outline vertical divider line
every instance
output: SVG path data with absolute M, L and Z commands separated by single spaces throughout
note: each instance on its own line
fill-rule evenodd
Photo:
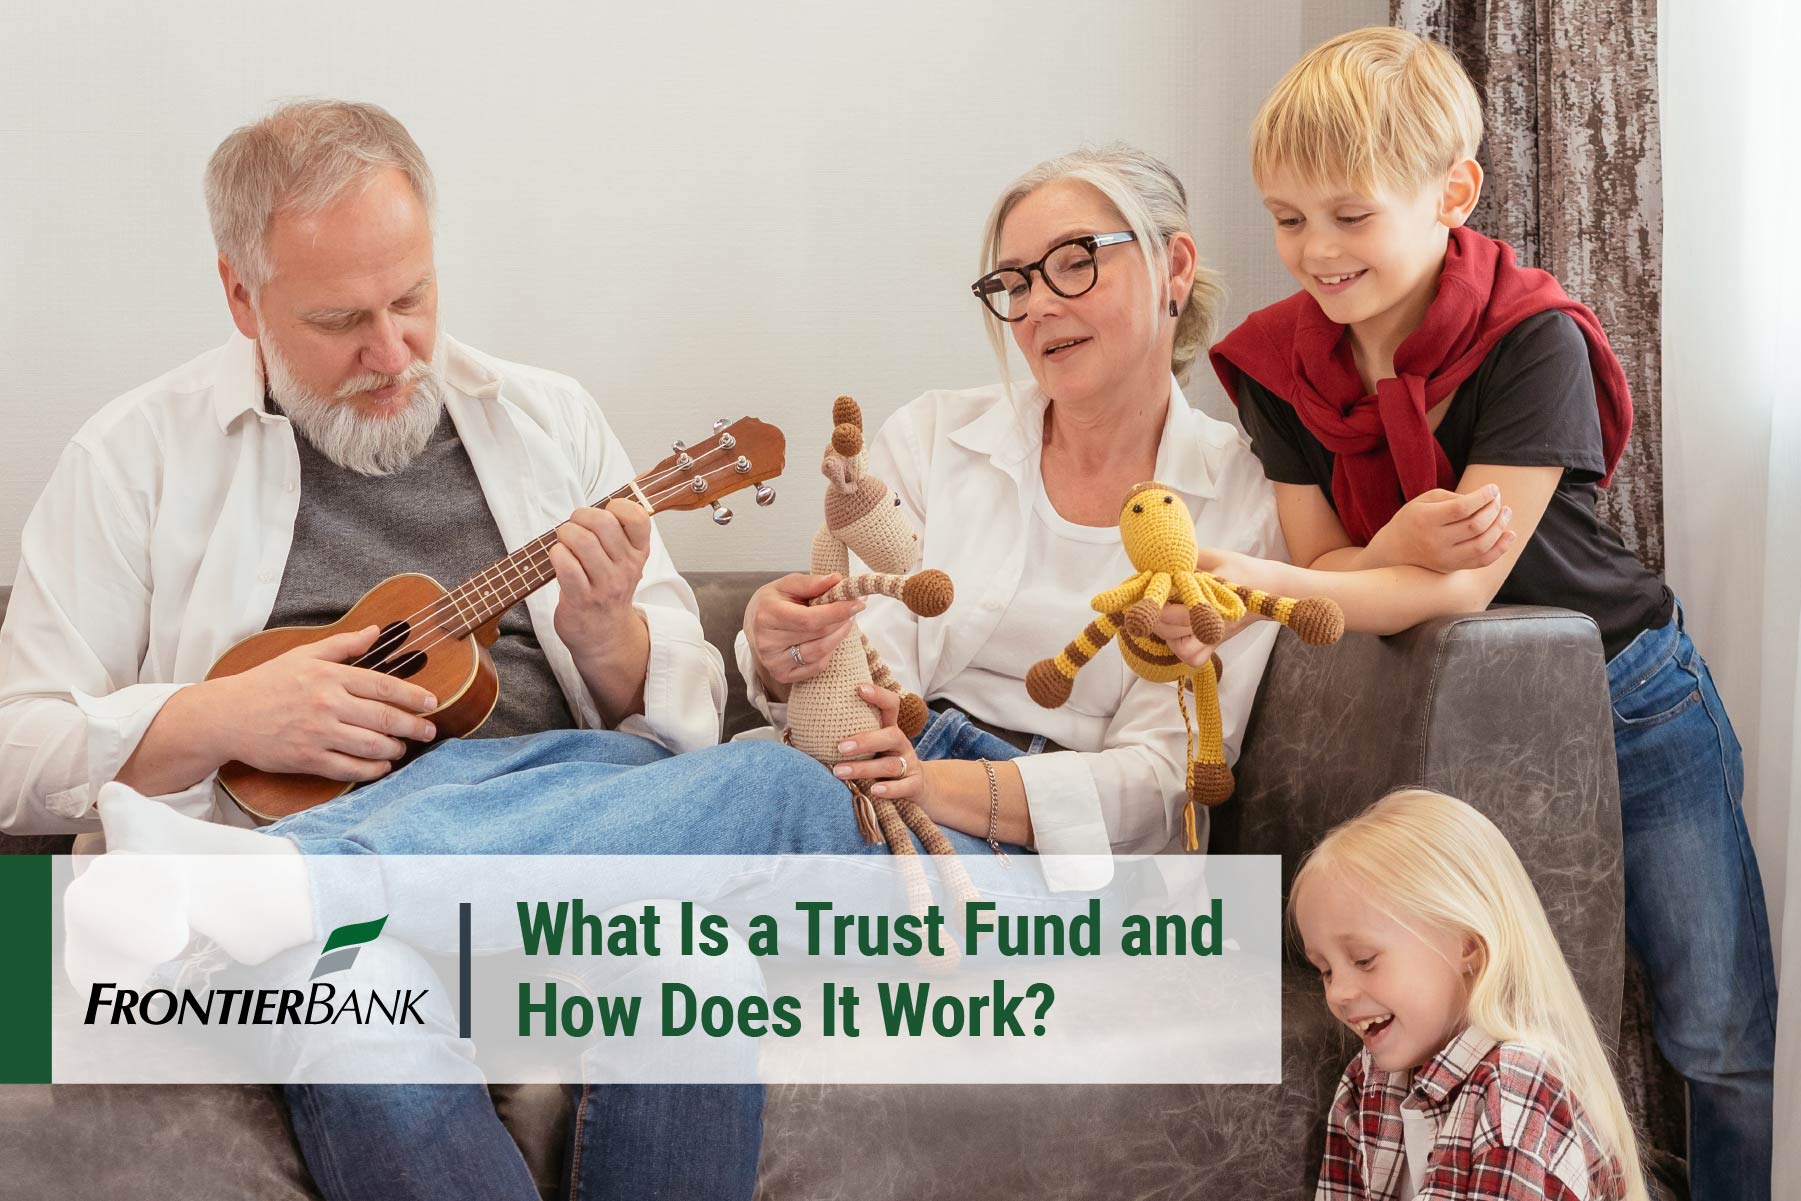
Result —
M 471 970 L 471 903 L 463 902 L 459 904 L 459 1037 L 466 1039 L 472 1037 Z

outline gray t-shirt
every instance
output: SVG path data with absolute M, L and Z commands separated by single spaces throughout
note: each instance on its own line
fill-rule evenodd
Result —
M 381 477 L 366 476 L 334 465 L 296 431 L 301 471 L 301 495 L 291 548 L 267 627 L 328 624 L 340 618 L 364 593 L 389 576 L 404 572 L 424 573 L 451 589 L 508 553 L 454 424 L 446 411 L 424 451 L 403 470 Z M 500 678 L 500 695 L 492 715 L 471 737 L 491 738 L 575 727 L 577 723 L 543 653 L 523 602 L 504 613 L 491 652 Z

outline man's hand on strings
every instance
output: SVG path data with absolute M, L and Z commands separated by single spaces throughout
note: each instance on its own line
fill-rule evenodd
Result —
M 639 622 L 632 603 L 650 551 L 652 532 L 651 517 L 633 500 L 618 498 L 603 508 L 587 507 L 577 509 L 556 531 L 557 539 L 547 550 L 561 592 L 554 618 L 557 633 L 570 647 L 591 646 L 614 636 L 629 622 Z

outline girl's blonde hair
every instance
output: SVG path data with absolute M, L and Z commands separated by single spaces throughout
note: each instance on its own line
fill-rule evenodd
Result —
M 1093 186 L 1113 205 L 1133 234 L 1150 279 L 1148 302 L 1156 312 L 1165 308 L 1171 299 L 1159 281 L 1171 236 L 1181 232 L 1192 236 L 1184 187 L 1169 168 L 1154 156 L 1122 142 L 1098 148 L 1084 148 L 1040 163 L 1011 183 L 997 200 L 984 227 L 978 274 L 985 274 L 998 266 L 1000 235 L 1008 214 L 1021 200 L 1052 181 L 1070 179 Z M 1178 382 L 1186 384 L 1194 360 L 1212 343 L 1226 296 L 1219 274 L 1197 263 L 1194 279 L 1177 324 L 1170 367 Z M 1003 381 L 1009 378 L 1005 325 L 983 306 L 983 317 Z
M 1292 925 L 1296 899 L 1308 882 L 1329 874 L 1416 933 L 1421 925 L 1480 943 L 1482 957 L 1470 990 L 1466 1021 L 1501 1042 L 1518 1042 L 1540 1050 L 1570 1090 L 1601 1145 L 1619 1164 L 1628 1201 L 1647 1201 L 1636 1136 L 1595 1025 L 1556 940 L 1535 889 L 1508 841 L 1487 818 L 1460 800 L 1424 789 L 1394 791 L 1357 817 L 1335 828 L 1303 859 L 1290 893 L 1289 918 Z
M 1405 30 L 1375 26 L 1340 35 L 1313 49 L 1280 80 L 1254 119 L 1251 136 L 1252 175 L 1262 187 L 1281 169 L 1292 171 L 1308 186 L 1329 188 L 1343 186 L 1368 193 L 1382 186 L 1408 193 L 1445 174 L 1454 163 L 1475 156 L 1483 135 L 1482 105 L 1468 76 L 1449 50 Z

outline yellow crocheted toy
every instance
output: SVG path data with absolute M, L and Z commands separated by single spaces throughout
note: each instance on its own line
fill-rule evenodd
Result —
M 1167 485 L 1152 481 L 1134 486 L 1122 506 L 1119 524 L 1123 543 L 1137 574 L 1117 587 L 1093 597 L 1091 605 L 1100 615 L 1055 657 L 1039 661 L 1026 674 L 1027 693 L 1039 705 L 1052 709 L 1068 701 L 1077 672 L 1117 635 L 1124 662 L 1139 676 L 1156 683 L 1174 682 L 1188 737 L 1187 799 L 1183 817 L 1186 849 L 1198 850 L 1195 804 L 1219 804 L 1233 794 L 1234 780 L 1225 760 L 1217 684 L 1221 668 L 1217 655 L 1206 669 L 1189 668 L 1153 630 L 1164 604 L 1175 598 L 1188 608 L 1191 630 L 1202 643 L 1216 644 L 1228 623 L 1239 620 L 1248 609 L 1288 626 L 1307 644 L 1321 645 L 1337 641 L 1344 632 L 1343 612 L 1328 598 L 1290 599 L 1236 586 L 1195 568 L 1198 550 L 1191 514 L 1183 502 Z M 1195 698 L 1191 717 L 1187 696 Z

